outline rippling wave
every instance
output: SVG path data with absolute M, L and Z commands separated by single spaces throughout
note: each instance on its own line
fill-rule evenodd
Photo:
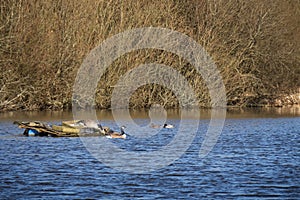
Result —
M 77 199 L 179 199 L 242 199 L 299 199 L 300 183 L 300 128 L 300 118 L 264 118 L 242 119 L 227 119 L 223 132 L 217 144 L 209 155 L 203 159 L 198 158 L 199 148 L 208 125 L 208 120 L 201 121 L 198 134 L 190 147 L 181 158 L 170 165 L 159 170 L 145 174 L 128 174 L 109 167 L 96 160 L 86 149 L 79 138 L 24 137 L 20 135 L 22 131 L 9 122 L 0 122 L 0 199 L 34 198 Z M 113 142 L 125 149 L 133 151 L 143 150 L 148 151 L 155 150 L 171 140 L 174 135 L 172 131 L 162 131 L 150 140 L 143 140 L 130 137 L 126 140 L 117 140 Z M 113 125 L 113 121 L 107 119 L 104 124 Z M 172 119 L 173 124 L 179 123 L 178 119 Z M 138 119 L 143 124 L 145 119 Z

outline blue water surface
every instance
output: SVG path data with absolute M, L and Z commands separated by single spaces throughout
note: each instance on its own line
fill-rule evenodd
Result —
M 22 137 L 22 130 L 12 124 L 12 121 L 0 121 L 0 199 L 300 199 L 300 117 L 283 117 L 281 118 L 257 118 L 227 119 L 222 133 L 210 154 L 204 158 L 199 158 L 199 149 L 208 126 L 209 120 L 200 121 L 200 127 L 196 136 L 189 148 L 179 159 L 169 165 L 155 171 L 141 174 L 135 174 L 116 170 L 99 161 L 89 153 L 80 138 Z M 156 150 L 170 142 L 176 133 L 177 128 L 167 131 L 160 131 L 156 137 L 152 137 L 151 140 L 139 140 L 129 136 L 127 140 L 118 140 L 112 141 L 128 150 L 142 147 L 145 151 L 155 145 Z M 180 123 L 180 119 L 172 119 L 175 126 Z M 103 124 L 113 124 L 112 120 L 105 120 Z M 138 119 L 142 124 L 144 119 Z

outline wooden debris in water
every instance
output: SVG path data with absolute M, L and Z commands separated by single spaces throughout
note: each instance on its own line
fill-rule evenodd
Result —
M 38 121 L 30 122 L 25 122 L 15 121 L 14 124 L 17 124 L 19 128 L 21 128 L 25 129 L 24 134 L 24 135 L 28 135 L 28 131 L 30 130 L 34 130 L 38 132 L 38 136 L 42 136 L 63 137 L 70 137 L 89 136 L 104 136 L 104 135 L 94 128 L 90 128 L 82 126 L 71 126 L 72 122 L 70 121 L 63 122 L 62 125 L 53 125 L 51 126 L 47 124 Z

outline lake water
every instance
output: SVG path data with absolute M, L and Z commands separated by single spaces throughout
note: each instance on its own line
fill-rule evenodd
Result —
M 58 112 L 4 113 L 0 114 L 0 199 L 158 199 L 300 199 L 300 117 L 299 110 L 287 111 L 276 109 L 260 110 L 234 111 L 228 112 L 222 133 L 212 151 L 205 158 L 199 158 L 199 150 L 209 123 L 209 111 L 203 111 L 198 132 L 190 145 L 183 155 L 170 164 L 159 169 L 139 174 L 130 173 L 118 170 L 95 158 L 88 150 L 80 138 L 22 137 L 22 130 L 11 123 L 15 120 L 39 120 L 51 123 L 58 123 L 71 118 L 72 114 Z M 161 130 L 156 138 L 151 136 L 151 140 L 135 139 L 129 135 L 127 140 L 113 140 L 114 144 L 121 146 L 126 150 L 136 151 L 140 148 L 147 152 L 165 145 L 176 135 L 176 125 L 181 123 L 175 112 L 167 120 L 175 125 L 175 129 Z M 115 126 L 111 113 L 98 113 L 102 123 L 111 126 Z M 132 114 L 136 122 L 142 124 L 148 124 L 147 114 L 138 112 Z

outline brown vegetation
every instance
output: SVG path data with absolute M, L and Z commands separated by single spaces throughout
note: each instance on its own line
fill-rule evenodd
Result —
M 231 0 L 227 1 L 211 0 L 189 0 L 185 1 L 167 0 L 144 0 L 138 1 L 122 0 L 109 0 L 103 1 L 89 0 L 84 3 L 77 0 L 37 0 L 31 1 L 7 0 L 0 3 L 0 110 L 9 110 L 24 109 L 28 110 L 41 109 L 60 109 L 71 108 L 72 89 L 76 74 L 85 56 L 95 47 L 108 37 L 128 29 L 151 26 L 164 27 L 184 33 L 191 37 L 205 47 L 216 63 L 221 72 L 226 89 L 228 105 L 235 106 L 248 106 L 271 105 L 278 97 L 295 93 L 300 87 L 300 56 L 300 0 L 273 1 L 263 0 L 251 0 L 245 1 Z M 100 82 L 96 97 L 96 103 L 99 108 L 109 108 L 113 85 L 117 83 L 118 77 L 139 64 L 152 62 L 161 63 L 171 66 L 180 71 L 189 81 L 198 96 L 200 105 L 206 107 L 210 105 L 209 95 L 201 77 L 193 67 L 177 56 L 170 53 L 157 50 L 139 50 L 125 55 L 114 62 Z M 131 107 L 148 107 L 155 103 L 159 103 L 167 107 L 177 107 L 178 103 L 173 93 L 166 88 L 158 85 L 146 85 L 135 92 L 131 98 Z

